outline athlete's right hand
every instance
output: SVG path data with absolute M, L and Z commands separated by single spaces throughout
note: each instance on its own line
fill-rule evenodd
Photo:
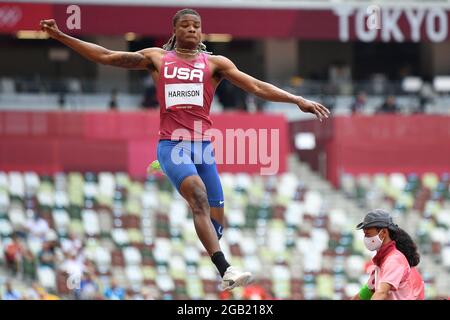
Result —
M 57 36 L 61 34 L 61 31 L 59 30 L 55 20 L 53 19 L 48 19 L 46 20 L 41 20 L 40 23 L 41 30 L 47 33 L 50 37 L 55 39 Z

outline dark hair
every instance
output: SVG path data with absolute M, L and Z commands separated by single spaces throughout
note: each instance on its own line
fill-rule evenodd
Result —
M 420 255 L 417 250 L 417 246 L 416 245 L 408 233 L 402 229 L 397 226 L 393 227 L 388 227 L 389 236 L 392 240 L 396 241 L 396 246 L 398 250 L 404 254 L 410 266 L 410 267 L 414 267 L 418 265 L 420 261 Z
M 184 15 L 189 14 L 197 16 L 200 18 L 200 15 L 196 10 L 187 8 L 185 9 L 179 10 L 173 17 L 172 21 L 174 28 L 180 17 Z M 176 37 L 174 33 L 169 39 L 163 46 L 163 49 L 168 51 L 173 50 L 176 46 Z M 206 51 L 206 46 L 204 43 L 200 42 L 197 47 L 197 50 L 202 52 L 209 53 L 211 53 Z

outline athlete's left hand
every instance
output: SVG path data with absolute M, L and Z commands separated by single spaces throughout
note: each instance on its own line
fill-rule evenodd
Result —
M 300 97 L 297 103 L 298 106 L 303 112 L 315 114 L 320 121 L 324 118 L 328 118 L 331 113 L 328 109 L 319 103 Z

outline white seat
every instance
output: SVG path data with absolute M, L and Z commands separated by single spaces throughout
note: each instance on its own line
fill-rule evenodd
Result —
M 99 220 L 97 214 L 94 210 L 87 209 L 83 209 L 82 214 L 83 226 L 86 233 L 90 236 L 94 236 L 99 234 L 100 233 L 100 229 Z
M 59 207 L 68 207 L 69 205 L 69 198 L 67 192 L 62 190 L 56 190 L 54 196 L 54 201 L 56 206 Z
M 0 172 L 0 189 L 3 189 L 7 190 L 9 189 L 8 176 L 5 172 L 1 171 Z
M 372 179 L 370 175 L 366 174 L 362 174 L 357 177 L 357 181 L 360 186 L 366 189 L 370 189 L 372 185 Z
M 364 273 L 366 271 L 364 270 L 365 264 L 365 259 L 361 256 L 355 255 L 351 255 L 353 256 L 348 257 L 345 262 L 345 270 L 347 274 L 347 275 L 352 276 Z
M 273 228 L 271 227 L 268 232 L 268 244 L 270 249 L 274 252 L 281 252 L 285 250 L 286 239 L 285 235 L 286 233 L 285 228 Z
M 449 241 L 447 233 L 445 229 L 439 227 L 434 229 L 433 229 L 430 234 L 430 237 L 432 241 L 442 243 L 440 244 L 445 244 Z
M 194 246 L 186 246 L 184 252 L 184 258 L 187 264 L 188 263 L 198 263 L 198 262 L 200 259 L 200 254 L 198 249 Z
M 217 278 L 217 272 L 215 269 L 213 264 L 209 263 L 207 264 L 201 263 L 198 269 L 198 273 L 200 278 L 206 280 L 216 280 Z
M 66 174 L 62 172 L 59 172 L 54 175 L 54 184 L 55 190 L 62 191 L 67 189 L 67 179 Z
M 128 234 L 124 229 L 118 228 L 116 228 L 111 231 L 112 238 L 117 245 L 121 246 L 126 245 L 129 243 L 129 239 Z
M 112 217 L 108 211 L 103 209 L 100 209 L 98 212 L 99 223 L 100 225 L 100 229 L 102 233 L 110 233 L 112 229 L 113 225 Z
M 13 230 L 13 229 L 9 221 L 10 220 L 4 219 L 0 219 L 0 235 L 5 236 L 9 236 L 12 234 Z
M 9 182 L 9 191 L 11 196 L 17 196 L 21 198 L 23 198 L 25 193 L 25 187 L 22 174 L 19 172 L 10 172 L 8 176 Z
M 159 204 L 159 200 L 158 191 L 154 192 L 150 192 L 149 190 L 145 190 L 141 196 L 142 206 L 143 209 L 153 209 L 158 208 Z
M 156 261 L 165 262 L 170 261 L 171 257 L 172 248 L 170 240 L 165 238 L 156 238 L 155 241 L 155 246 L 153 254 Z
M 27 220 L 25 214 L 25 213 L 21 207 L 15 206 L 16 207 L 11 207 L 8 213 L 9 219 L 14 229 L 21 228 L 25 227 Z
M 235 187 L 235 180 L 236 180 L 234 175 L 229 173 L 222 173 L 220 176 L 220 177 L 222 184 L 223 187 L 229 189 L 234 189 Z
M 156 283 L 160 290 L 164 292 L 169 292 L 174 290 L 175 289 L 175 285 L 172 278 L 167 274 L 160 274 L 156 279 Z
M 139 285 L 143 282 L 144 277 L 143 276 L 142 268 L 139 266 L 135 265 L 125 266 L 125 273 L 132 286 Z
M 108 172 L 100 172 L 98 178 L 98 190 L 100 194 L 105 195 L 109 197 L 113 197 L 115 189 L 115 181 L 114 176 L 112 173 Z
M 443 266 L 447 267 L 448 269 L 450 266 L 450 246 L 446 245 L 442 250 L 442 254 L 441 252 L 442 258 L 442 262 Z
M 353 175 L 349 174 L 342 174 L 340 178 L 340 186 L 341 188 L 346 194 L 351 195 L 352 195 L 356 187 L 355 179 L 354 179 Z
M 257 248 L 257 246 L 255 238 L 251 236 L 244 236 L 241 245 L 241 249 L 245 257 L 246 256 L 256 254 L 258 246 Z
M 225 232 L 225 238 L 226 238 L 229 245 L 238 244 L 242 243 L 242 231 L 236 228 L 228 228 L 227 232 Z
M 348 223 L 348 219 L 343 209 L 335 208 L 330 210 L 329 215 L 330 223 L 329 223 L 331 231 L 341 231 L 345 229 Z
M 304 204 L 298 201 L 293 201 L 288 204 L 285 212 L 285 216 L 286 224 L 290 226 L 300 226 L 303 220 L 304 212 L 305 212 L 305 208 Z
M 100 246 L 95 249 L 94 258 L 95 261 L 98 268 L 100 272 L 106 272 L 110 269 L 111 265 L 111 256 L 110 252 L 106 249 Z
M 98 193 L 98 189 L 96 183 L 94 182 L 85 182 L 83 189 L 83 190 L 85 197 L 90 198 L 94 198 L 96 197 Z
M 24 175 L 24 180 L 27 191 L 33 194 L 35 194 L 37 189 L 39 188 L 40 182 L 39 176 L 34 172 L 26 172 Z
M 244 256 L 244 268 L 245 270 L 253 273 L 253 274 L 257 274 L 261 272 L 262 271 L 262 267 L 261 260 L 256 256 L 254 255 Z
M 177 227 L 185 224 L 188 214 L 188 208 L 185 201 L 183 200 L 179 200 L 177 201 L 173 201 L 170 207 L 169 216 L 171 226 Z
M 236 174 L 236 182 L 235 186 L 241 189 L 247 190 L 252 184 L 252 180 L 250 175 L 246 173 L 240 173 Z
M 361 285 L 357 283 L 347 283 L 344 288 L 345 294 L 348 297 L 352 297 L 356 295 L 360 290 L 361 289 Z
M 235 208 L 237 209 L 229 209 L 227 214 L 228 224 L 231 226 L 236 226 L 241 227 L 245 225 L 245 216 L 243 210 L 239 208 Z
M 282 265 L 276 265 L 272 267 L 271 273 L 272 279 L 277 280 L 289 280 L 291 277 L 290 271 L 286 266 Z
M 38 190 L 37 195 L 38 200 L 41 205 L 44 205 L 49 207 L 53 207 L 55 202 L 54 196 L 54 192 L 45 188 L 41 190 Z
M 406 186 L 407 182 L 405 175 L 401 173 L 391 173 L 389 177 L 389 182 L 391 186 L 398 190 L 404 190 L 405 186 Z
M 58 233 L 61 234 L 66 234 L 68 230 L 70 223 L 70 217 L 66 210 L 62 209 L 55 209 L 52 214 L 55 228 Z
M 10 204 L 10 200 L 8 192 L 5 190 L 1 190 L 1 186 L 0 188 L 0 213 L 5 212 L 6 212 Z
M 49 267 L 48 267 L 43 266 L 38 268 L 37 275 L 40 283 L 44 288 L 54 290 L 56 289 L 56 279 L 55 272 Z
M 329 240 L 329 234 L 327 230 L 322 228 L 315 228 L 311 230 L 311 239 L 314 244 L 315 248 L 315 250 L 322 252 L 327 249 Z
M 169 261 L 169 267 L 171 271 L 171 274 L 183 275 L 186 274 L 186 263 L 185 258 L 179 255 L 174 255 Z
M 315 216 L 319 215 L 322 206 L 322 202 L 323 202 L 322 196 L 319 192 L 310 190 L 305 193 L 305 211 L 310 214 Z
M 287 198 L 291 199 L 294 197 L 298 187 L 299 183 L 298 178 L 292 173 L 284 173 L 281 177 L 278 186 L 278 194 L 282 196 L 289 197 Z
M 128 247 L 123 249 L 123 253 L 125 261 L 127 265 L 137 265 L 141 264 L 142 259 L 140 251 L 137 248 L 133 247 Z

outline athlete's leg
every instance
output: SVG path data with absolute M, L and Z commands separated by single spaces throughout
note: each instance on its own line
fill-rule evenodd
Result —
M 180 193 L 187 201 L 192 211 L 195 229 L 200 240 L 210 256 L 211 256 L 216 252 L 220 251 L 220 247 L 213 224 L 211 223 L 210 216 L 210 209 L 207 197 L 206 189 L 204 183 L 198 175 L 190 176 L 184 179 L 180 186 Z
M 222 237 L 225 222 L 224 213 L 224 198 L 223 191 L 215 160 L 214 159 L 214 151 L 210 142 L 202 142 L 202 153 L 203 159 L 202 163 L 196 163 L 196 168 L 199 175 L 206 187 L 208 200 L 210 206 L 211 220 L 214 226 L 218 239 Z
M 205 185 L 199 176 L 191 157 L 192 147 L 188 143 L 184 143 L 169 141 L 161 141 L 158 145 L 158 159 L 162 169 L 180 193 L 186 200 L 190 206 L 194 217 L 194 224 L 198 237 L 207 251 L 222 277 L 222 281 L 221 286 L 222 290 L 230 290 L 238 286 L 246 285 L 251 280 L 251 274 L 248 272 L 243 272 L 229 265 L 220 249 L 218 237 L 211 221 L 210 212 L 210 208 Z M 174 161 L 174 157 L 183 161 Z M 219 200 L 219 204 L 223 204 L 223 200 Z M 217 217 L 220 218 L 220 211 Z
M 194 148 L 194 160 L 196 155 L 198 160 L 199 157 L 198 152 L 201 152 L 201 162 L 195 161 L 196 169 L 206 188 L 207 194 L 207 199 L 210 207 L 211 219 L 215 228 L 218 240 L 222 236 L 224 221 L 224 198 L 223 191 L 214 158 L 214 152 L 212 144 L 209 142 L 201 142 L 201 148 Z M 244 272 L 235 267 L 229 266 L 226 271 L 222 276 L 222 281 L 220 285 L 222 290 L 230 290 L 236 287 L 247 285 L 251 280 L 251 272 Z M 219 252 L 212 256 L 213 262 L 217 265 L 222 262 L 228 264 L 225 259 L 222 252 Z
M 204 184 L 198 174 L 192 159 L 192 147 L 191 142 L 169 141 L 159 141 L 158 148 L 158 157 L 162 169 L 169 178 L 173 184 L 188 203 L 193 213 L 194 225 L 200 240 L 210 256 L 216 252 L 221 250 L 212 224 L 210 218 L 210 210 L 206 194 L 206 189 Z

